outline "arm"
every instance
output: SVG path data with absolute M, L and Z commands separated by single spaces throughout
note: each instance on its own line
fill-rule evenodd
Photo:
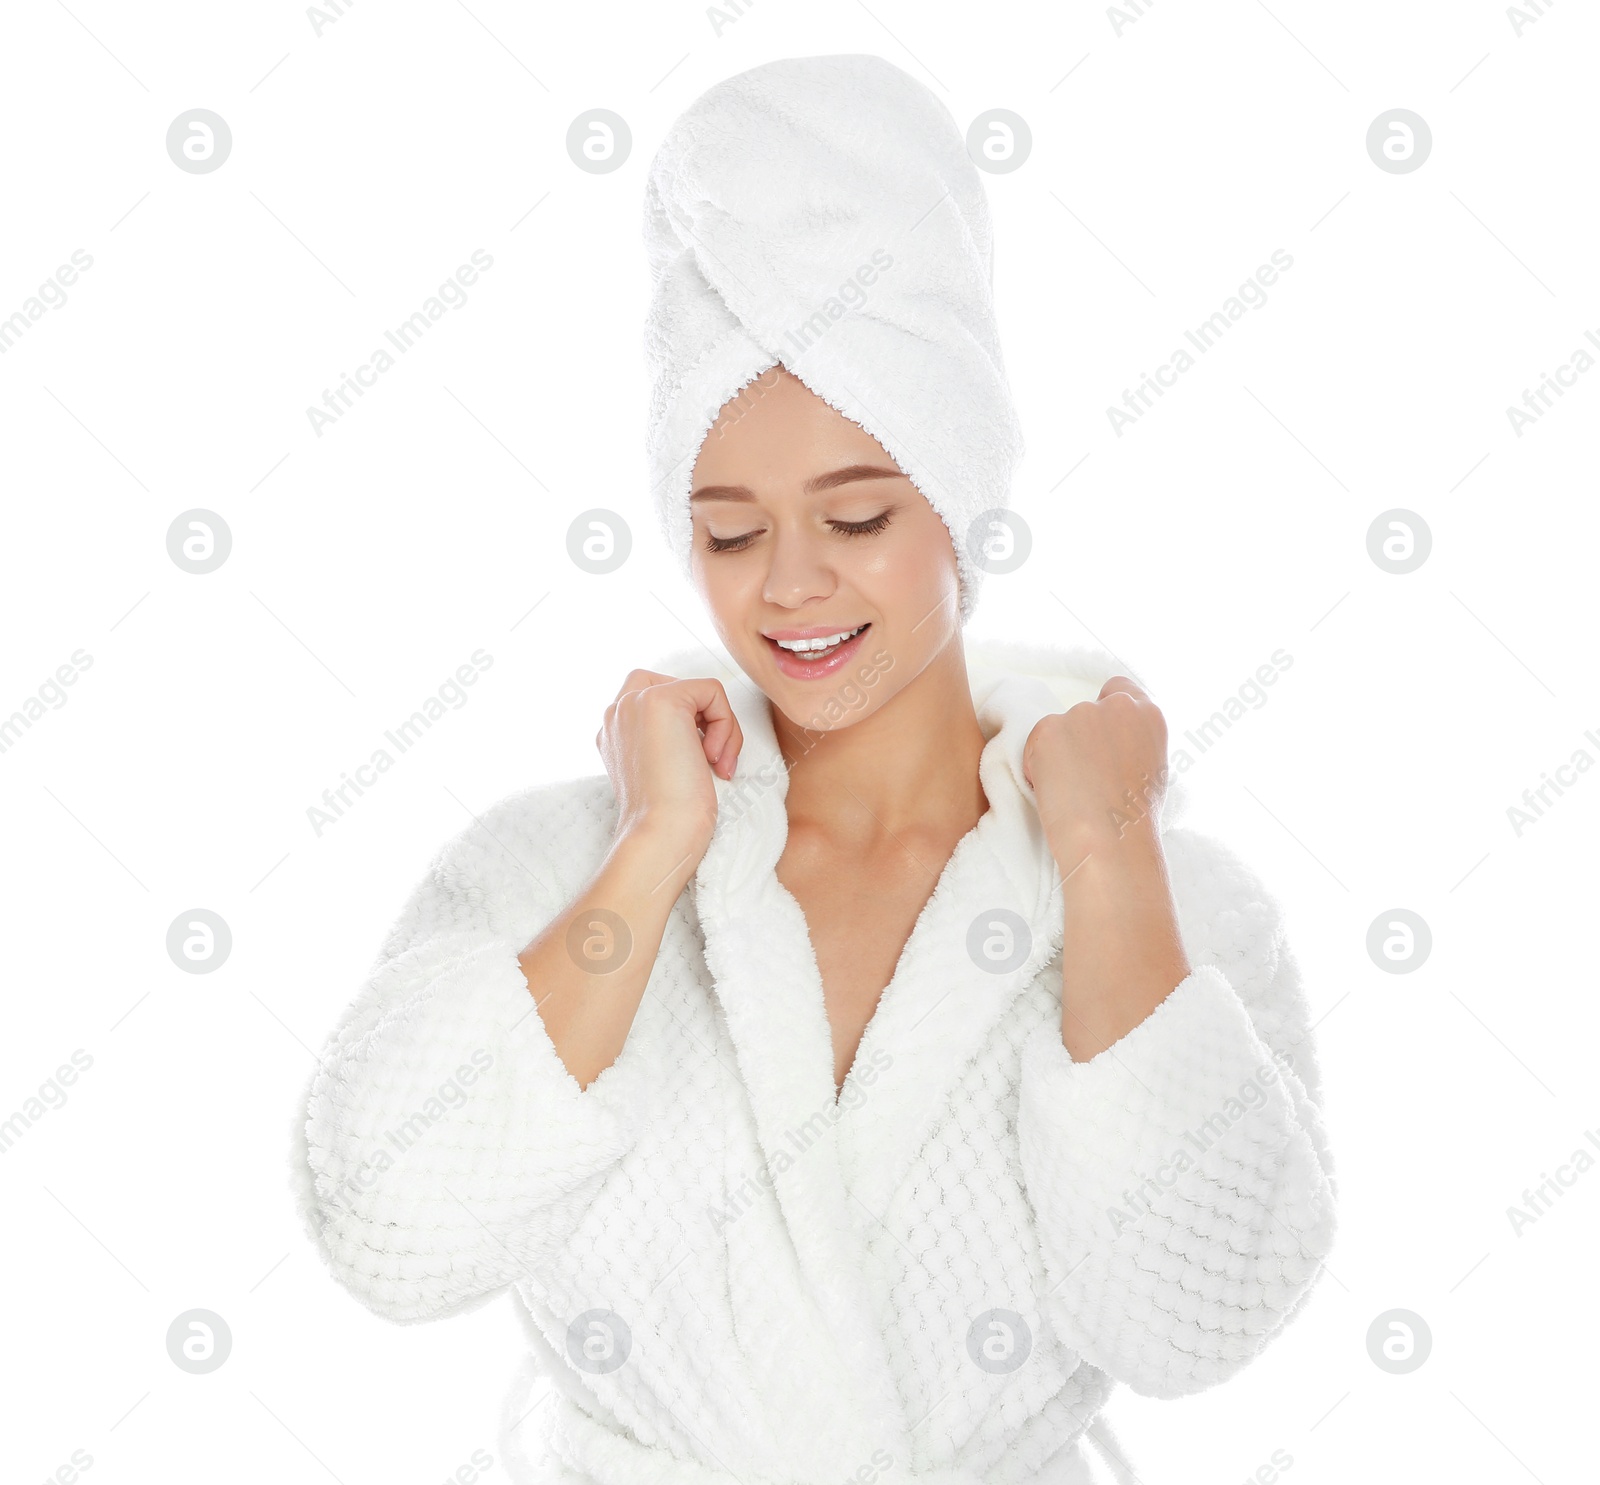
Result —
M 1286 943 L 1281 909 L 1237 859 L 1208 840 L 1173 831 L 1167 841 L 1180 896 L 1177 920 L 1191 970 L 1118 1040 L 1080 1060 L 1053 1026 L 1024 1047 L 1018 1120 L 1021 1157 L 1064 1335 L 1089 1361 L 1145 1395 L 1171 1397 L 1198 1391 L 1232 1376 L 1262 1350 L 1304 1301 L 1331 1250 L 1335 1229 L 1332 1165 L 1314 1095 L 1319 1085 L 1299 969 Z M 1082 985 L 1090 1017 L 1115 1016 L 1115 997 Z M 1101 962 L 1117 963 L 1117 950 L 1106 948 Z
M 329 1038 L 307 1087 L 296 1139 L 295 1174 L 307 1226 L 337 1279 L 368 1307 L 392 1320 L 415 1321 L 455 1313 L 536 1272 L 549 1253 L 570 1235 L 641 1129 L 654 1079 L 649 1043 L 637 1035 L 584 1087 L 565 1065 L 538 1011 L 522 956 L 530 941 L 565 943 L 565 927 L 634 857 L 613 852 L 587 885 L 573 895 L 542 877 L 586 850 L 552 790 L 505 802 L 444 848 L 405 906 L 362 990 Z M 638 944 L 640 994 L 650 968 Z M 662 924 L 672 905 L 663 888 Z

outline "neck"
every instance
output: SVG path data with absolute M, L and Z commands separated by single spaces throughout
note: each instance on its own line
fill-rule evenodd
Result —
M 868 840 L 883 832 L 894 836 L 909 828 L 953 829 L 958 835 L 975 824 L 988 806 L 978 778 L 979 759 L 986 743 L 974 706 L 959 634 L 890 701 L 859 722 L 823 733 L 802 728 L 771 706 L 775 737 L 788 772 L 786 808 L 790 821 L 839 839 Z

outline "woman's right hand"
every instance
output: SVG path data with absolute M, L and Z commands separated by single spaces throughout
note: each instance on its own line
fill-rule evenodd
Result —
M 596 741 L 618 801 L 617 837 L 641 832 L 669 853 L 699 861 L 710 843 L 717 816 L 717 801 L 712 773 L 730 779 L 744 738 L 722 683 L 710 677 L 677 678 L 638 668 L 631 671 L 606 713 Z

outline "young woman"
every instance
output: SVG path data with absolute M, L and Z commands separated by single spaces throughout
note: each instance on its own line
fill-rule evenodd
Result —
M 1230 853 L 1172 823 L 1161 711 L 1108 657 L 963 643 L 977 574 L 936 459 L 910 438 L 900 456 L 774 357 L 701 420 L 683 413 L 682 501 L 663 508 L 730 663 L 727 683 L 699 670 L 632 670 L 595 736 L 606 773 L 514 794 L 444 848 L 406 906 L 309 1087 L 303 1161 L 307 1215 L 337 1278 L 376 1313 L 404 1322 L 457 1313 L 515 1284 L 538 1372 L 555 1387 L 535 1451 L 509 1429 L 502 1446 L 526 1479 L 576 1485 L 874 1482 L 997 1485 L 1126 1477 L 1097 1415 L 1115 1380 L 1151 1396 L 1183 1396 L 1226 1379 L 1255 1357 L 1306 1298 L 1333 1239 L 1333 1191 L 1305 1000 L 1276 902 Z M 858 100 L 869 84 L 904 89 L 879 60 L 811 58 L 755 70 L 763 85 L 814 98 L 844 68 Z M 857 383 L 876 363 L 838 324 Z

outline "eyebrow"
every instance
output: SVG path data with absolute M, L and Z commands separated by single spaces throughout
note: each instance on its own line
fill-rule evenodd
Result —
M 850 483 L 864 480 L 906 477 L 903 470 L 863 464 L 856 464 L 814 476 L 806 481 L 802 489 L 809 495 Z M 757 498 L 748 487 L 740 485 L 708 485 L 691 493 L 690 501 L 713 500 L 752 502 Z

